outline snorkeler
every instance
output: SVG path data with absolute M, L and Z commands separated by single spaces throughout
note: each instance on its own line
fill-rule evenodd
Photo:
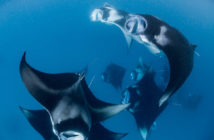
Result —
M 145 72 L 149 69 L 149 65 L 148 67 L 143 61 L 141 56 L 139 59 L 139 62 L 137 66 L 130 74 L 131 80 L 138 81 L 142 79 L 144 75 L 144 73 L 147 73 Z

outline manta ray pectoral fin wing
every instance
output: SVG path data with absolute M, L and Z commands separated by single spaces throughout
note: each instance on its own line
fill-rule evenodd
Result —
M 107 129 L 102 125 L 99 123 L 93 125 L 92 126 L 89 136 L 88 140 L 100 140 L 104 138 L 108 140 L 119 140 L 126 136 L 128 134 L 126 133 L 116 133 L 111 131 Z
M 27 63 L 25 57 L 26 56 L 24 52 L 20 65 L 20 71 L 21 77 L 26 87 L 33 97 L 46 108 L 49 109 L 50 109 L 57 103 L 60 98 L 61 94 L 60 96 L 59 91 L 67 88 L 71 86 L 78 80 L 80 76 L 77 74 L 72 73 L 56 74 L 49 74 L 41 72 L 33 68 L 28 64 Z
M 29 110 L 22 107 L 20 107 L 20 109 L 29 122 L 35 130 L 36 130 L 43 136 L 45 140 L 58 140 L 57 136 L 53 133 L 53 131 L 50 117 L 47 111 L 45 110 Z
M 104 102 L 96 98 L 88 87 L 87 83 L 86 82 L 84 78 L 81 82 L 82 86 L 82 88 L 84 91 L 86 97 L 87 103 L 88 101 L 90 111 L 92 116 L 93 121 L 96 122 L 102 121 L 111 117 L 128 108 L 129 104 L 122 104 L 116 105 Z
M 90 106 L 90 109 L 93 121 L 95 122 L 99 121 L 103 121 L 117 114 L 126 109 L 129 105 L 130 104 L 122 104 L 116 105 L 104 103 L 106 104 L 101 107 Z

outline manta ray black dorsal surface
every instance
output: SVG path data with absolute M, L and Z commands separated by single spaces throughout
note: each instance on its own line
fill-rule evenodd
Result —
M 128 87 L 123 93 L 123 98 L 122 102 L 129 103 L 130 103 L 130 108 L 129 106 L 128 110 L 134 117 L 139 131 L 142 139 L 145 140 L 148 138 L 148 134 L 150 133 L 151 128 L 155 121 L 168 104 L 168 102 L 166 102 L 161 106 L 159 108 L 159 100 L 161 97 L 163 90 L 159 88 L 154 80 L 155 78 L 155 73 L 150 67 L 145 73 L 143 78 L 135 84 Z
M 30 110 L 20 107 L 21 112 L 22 111 L 24 115 L 35 130 L 39 132 L 43 137 L 46 140 L 58 140 L 57 136 L 53 133 L 53 128 L 52 126 L 50 117 L 47 111 L 45 110 Z M 99 123 L 92 125 L 92 127 L 89 135 L 88 140 L 119 140 L 128 134 L 125 133 L 123 134 L 121 133 L 116 133 L 109 130 Z
M 49 114 L 52 121 L 52 124 L 57 136 L 62 137 L 68 136 L 68 134 L 72 136 L 77 135 L 81 137 L 87 138 L 89 135 L 91 126 L 94 124 L 109 118 L 115 115 L 125 109 L 129 106 L 128 104 L 120 105 L 116 105 L 104 102 L 97 99 L 93 94 L 88 87 L 83 74 L 76 73 L 72 73 L 50 74 L 41 72 L 31 67 L 26 61 L 24 53 L 20 65 L 20 73 L 23 81 L 26 87 L 29 91 L 32 96 L 46 109 Z

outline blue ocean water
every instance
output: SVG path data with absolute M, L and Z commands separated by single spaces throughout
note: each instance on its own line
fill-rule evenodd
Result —
M 103 82 L 100 78 L 100 74 L 110 62 L 114 62 L 124 67 L 130 72 L 136 65 L 140 55 L 147 63 L 151 63 L 158 70 L 162 61 L 155 57 L 143 46 L 135 42 L 131 50 L 127 56 L 127 45 L 124 37 L 120 30 L 114 26 L 91 22 L 90 15 L 93 9 L 102 6 L 106 1 L 118 9 L 122 9 L 134 13 L 147 13 L 158 17 L 180 30 L 193 44 L 197 44 L 197 51 L 201 56 L 195 56 L 195 59 L 193 71 L 181 89 L 181 92 L 187 92 L 198 93 L 203 96 L 203 100 L 198 109 L 193 111 L 189 111 L 175 106 L 169 106 L 160 116 L 157 121 L 157 127 L 152 132 L 148 140 L 214 140 L 214 85 L 213 81 L 214 77 L 214 58 L 213 54 L 214 50 L 214 1 L 210 0 L 158 0 L 90 0 L 86 1 L 70 0 L 4 0 L 0 2 L 0 65 L 1 63 L 0 76 L 1 97 L 0 106 L 1 111 L 0 120 L 0 140 L 42 140 L 42 137 L 31 127 L 18 108 L 19 105 L 32 109 L 40 109 L 41 107 L 29 94 L 21 80 L 19 72 L 19 65 L 22 54 L 27 51 L 27 61 L 34 67 L 42 71 L 51 73 L 70 72 L 77 72 L 90 63 L 87 78 L 88 83 L 93 76 L 96 76 L 91 89 L 98 98 L 113 103 L 119 103 L 121 98 L 118 90 L 116 90 L 110 85 Z M 127 112 L 123 112 L 118 115 L 104 122 L 105 127 L 117 132 L 127 132 L 130 134 L 123 139 L 126 140 L 141 140 L 133 117 Z M 127 87 L 131 83 L 127 82 L 128 73 L 124 80 L 123 88 Z

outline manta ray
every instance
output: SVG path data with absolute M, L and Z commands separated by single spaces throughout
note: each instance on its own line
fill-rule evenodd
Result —
M 137 14 L 129 13 L 125 11 L 117 9 L 106 3 L 103 7 L 94 9 L 91 15 L 91 21 L 99 21 L 103 23 L 115 25 L 121 29 L 124 34 L 129 48 L 131 47 L 133 40 L 135 40 L 139 43 L 147 47 L 153 54 L 158 55 L 163 55 L 165 54 L 168 60 L 170 67 L 170 77 L 168 85 L 162 95 L 159 101 L 159 106 L 163 105 L 182 85 L 190 74 L 192 70 L 193 66 L 193 59 L 196 46 L 190 43 L 182 33 L 162 20 L 154 16 L 146 14 Z
M 138 82 L 130 86 L 122 92 L 122 103 L 126 104 L 129 103 L 131 104 L 127 110 L 134 116 L 138 129 L 143 140 L 146 140 L 151 131 L 151 129 L 155 121 L 162 112 L 167 106 L 168 105 L 168 101 L 166 102 L 161 106 L 158 104 L 162 94 L 163 90 L 163 89 L 158 86 L 155 81 L 155 73 L 152 69 L 151 67 L 146 67 L 146 69 L 144 73 L 144 75 L 141 80 L 137 81 Z
M 21 77 L 26 87 L 30 93 L 44 108 L 44 110 L 34 111 L 23 109 L 22 110 L 25 115 L 36 130 L 40 132 L 45 139 L 53 140 L 57 139 L 62 140 L 96 140 L 97 138 L 104 139 L 104 135 L 96 134 L 96 132 L 102 132 L 109 137 L 115 140 L 126 135 L 115 135 L 111 132 L 107 130 L 103 127 L 99 123 L 117 114 L 127 108 L 130 104 L 121 104 L 117 105 L 104 102 L 96 98 L 88 87 L 86 82 L 84 73 L 68 73 L 50 74 L 39 71 L 30 66 L 26 61 L 25 57 L 26 55 L 24 54 L 21 61 L 20 66 L 20 71 Z M 41 128 L 41 125 L 44 125 L 45 130 Z M 46 123 L 48 124 L 38 124 L 40 123 Z
M 110 63 L 106 68 L 104 72 L 102 73 L 101 77 L 103 81 L 111 84 L 114 88 L 118 89 L 122 87 L 123 78 L 124 78 L 126 71 L 126 69 L 121 66 L 118 65 L 114 63 Z

